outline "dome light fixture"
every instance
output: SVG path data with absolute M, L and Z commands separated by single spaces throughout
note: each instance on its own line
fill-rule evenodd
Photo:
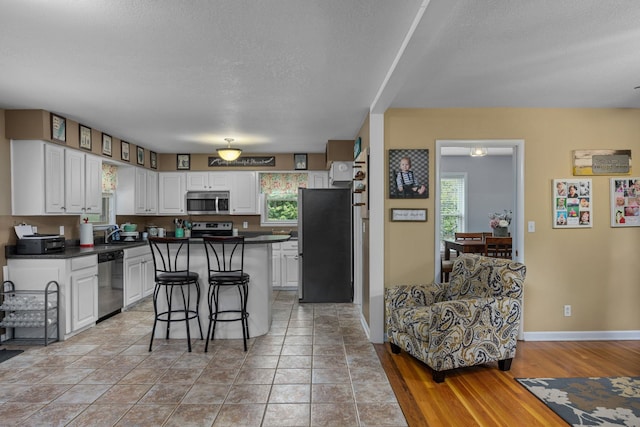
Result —
M 482 157 L 486 156 L 488 152 L 487 147 L 485 147 L 481 145 L 475 145 L 477 146 L 472 146 L 470 150 L 470 156 L 475 157 Z
M 217 149 L 218 156 L 224 160 L 229 161 L 233 161 L 239 158 L 243 150 L 236 148 L 231 148 L 231 143 L 235 140 L 232 138 L 224 138 L 227 143 L 227 148 L 221 148 Z

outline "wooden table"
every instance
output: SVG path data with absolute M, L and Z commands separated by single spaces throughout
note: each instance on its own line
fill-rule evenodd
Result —
M 452 240 L 444 239 L 444 260 L 450 260 L 450 251 L 453 250 L 459 253 L 484 253 L 485 244 L 484 240 Z

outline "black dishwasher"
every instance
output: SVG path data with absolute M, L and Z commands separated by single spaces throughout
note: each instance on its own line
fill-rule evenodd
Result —
M 115 250 L 98 254 L 98 322 L 106 319 L 120 312 L 123 306 L 123 262 L 124 250 Z

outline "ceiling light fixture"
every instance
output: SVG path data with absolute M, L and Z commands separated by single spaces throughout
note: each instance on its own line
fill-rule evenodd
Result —
M 231 148 L 231 143 L 235 140 L 232 138 L 225 138 L 225 141 L 228 143 L 227 148 L 223 148 L 217 149 L 218 156 L 227 161 L 231 161 L 235 160 L 241 156 L 242 150 L 237 148 Z
M 473 157 L 482 157 L 486 156 L 488 152 L 487 148 L 481 145 L 476 145 L 478 146 L 472 146 L 470 150 L 470 155 Z

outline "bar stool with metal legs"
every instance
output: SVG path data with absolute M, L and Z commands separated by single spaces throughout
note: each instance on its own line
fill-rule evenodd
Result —
M 208 291 L 209 321 L 205 351 L 207 353 L 209 341 L 214 339 L 217 322 L 241 322 L 244 346 L 244 351 L 247 351 L 247 341 L 250 337 L 249 333 L 247 304 L 250 275 L 244 272 L 244 236 L 204 236 L 203 240 L 207 256 L 209 289 Z M 237 288 L 239 299 L 238 305 L 234 307 L 221 307 L 220 290 Z M 228 305 L 230 298 L 228 292 L 224 302 Z
M 204 339 L 199 315 L 200 291 L 199 277 L 198 273 L 190 271 L 190 242 L 188 238 L 150 237 L 149 240 L 155 268 L 155 286 L 153 294 L 154 321 L 149 350 L 151 352 L 156 328 L 157 322 L 163 322 L 167 323 L 166 332 L 166 339 L 169 339 L 170 331 L 171 322 L 185 322 L 188 346 L 188 351 L 191 352 L 191 344 L 190 323 L 191 319 L 197 319 L 201 339 Z M 167 310 L 159 311 L 158 304 L 160 295 L 164 295 Z M 195 287 L 195 302 L 191 290 L 191 286 Z

